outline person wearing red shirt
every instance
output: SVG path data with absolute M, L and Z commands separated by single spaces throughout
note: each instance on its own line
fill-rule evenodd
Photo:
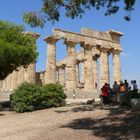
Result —
M 101 87 L 103 101 L 104 104 L 108 104 L 109 103 L 108 94 L 108 89 L 109 91 L 108 84 L 106 82 L 102 88 Z

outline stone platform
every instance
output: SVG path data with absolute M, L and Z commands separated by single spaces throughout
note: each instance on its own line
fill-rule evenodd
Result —
M 99 98 L 100 92 L 99 90 L 95 90 L 91 92 L 91 91 L 77 90 L 75 92 L 75 99 L 95 99 Z M 74 99 L 73 95 L 73 91 L 64 91 L 67 96 L 67 99 Z

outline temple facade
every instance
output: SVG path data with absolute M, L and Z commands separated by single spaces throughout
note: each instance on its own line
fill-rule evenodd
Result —
M 97 89 L 101 87 L 105 83 L 110 83 L 109 60 L 109 55 L 112 54 L 113 70 L 113 80 L 119 82 L 121 79 L 121 73 L 120 54 L 122 50 L 120 43 L 120 37 L 124 34 L 117 31 L 111 30 L 104 32 L 100 32 L 95 30 L 91 30 L 86 28 L 82 28 L 80 33 L 76 33 L 64 30 L 58 29 L 53 29 L 52 35 L 48 36 L 44 40 L 47 44 L 46 70 L 41 72 L 36 72 L 35 68 L 35 64 L 30 64 L 27 69 L 22 67 L 17 71 L 15 71 L 11 74 L 4 80 L 0 82 L 0 91 L 13 91 L 17 86 L 26 81 L 41 84 L 55 83 L 59 83 L 68 91 L 80 89 L 84 91 L 92 91 Z M 67 48 L 66 58 L 60 61 L 56 62 L 56 42 L 62 39 Z M 78 44 L 82 48 L 78 51 L 76 51 L 75 46 Z M 32 33 L 30 34 L 37 39 L 40 35 Z M 97 62 L 98 59 L 98 64 Z

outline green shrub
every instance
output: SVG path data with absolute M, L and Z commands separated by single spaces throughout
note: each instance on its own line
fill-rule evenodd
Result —
M 57 84 L 50 84 L 43 86 L 38 85 L 34 84 L 24 83 L 18 87 L 11 96 L 10 101 L 11 101 L 11 105 L 14 110 L 18 112 L 23 112 L 32 111 L 36 110 L 41 109 L 52 107 L 56 107 L 60 106 L 65 105 L 65 101 L 66 95 L 64 93 L 62 86 Z

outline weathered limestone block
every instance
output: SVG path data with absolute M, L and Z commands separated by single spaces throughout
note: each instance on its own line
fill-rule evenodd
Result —
M 100 87 L 101 87 L 106 83 L 110 83 L 109 78 L 109 69 L 108 54 L 108 49 L 104 48 L 101 48 L 100 61 Z
M 75 46 L 77 43 L 70 40 L 69 42 L 69 40 L 65 40 L 65 42 L 64 42 L 67 46 L 67 57 L 66 72 L 66 88 L 71 90 L 76 88 L 76 59 Z
M 85 91 L 86 90 L 90 90 L 94 89 L 94 85 L 93 74 L 93 65 L 92 60 L 93 62 L 92 57 L 92 48 L 94 47 L 88 44 L 85 44 L 81 47 L 84 47 L 85 61 L 86 61 L 84 65 L 85 65 L 84 68 L 85 73 L 84 86 Z
M 120 52 L 122 51 L 118 50 L 114 50 L 113 53 L 113 77 L 114 81 L 115 81 L 119 82 L 121 79 L 121 70 L 120 57 Z
M 45 83 L 47 84 L 52 83 L 56 83 L 56 48 L 55 44 L 59 39 L 59 38 L 52 36 L 50 36 L 44 39 L 48 44 L 47 49 L 47 55 L 46 68 L 46 72 Z

